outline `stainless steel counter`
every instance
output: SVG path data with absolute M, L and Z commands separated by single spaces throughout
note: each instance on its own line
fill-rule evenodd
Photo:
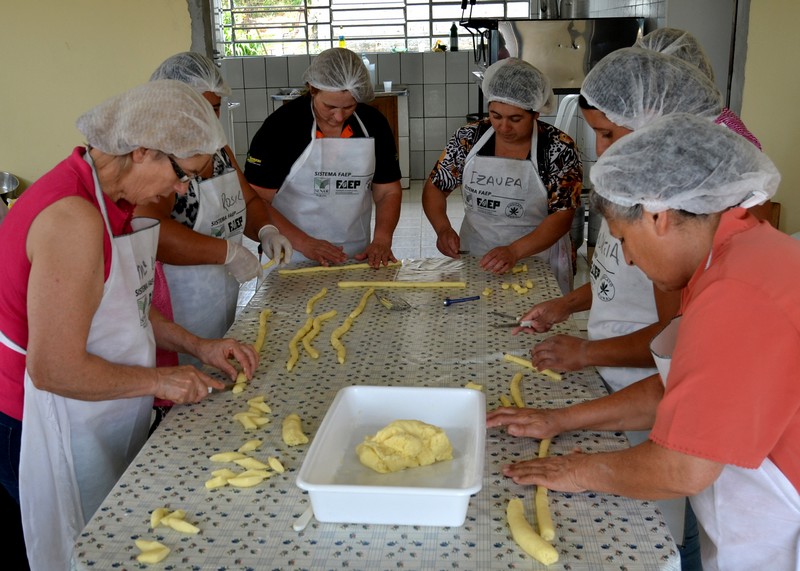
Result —
M 350 270 L 281 276 L 273 271 L 233 326 L 229 335 L 250 343 L 256 339 L 260 309 L 270 308 L 264 354 L 256 376 L 242 394 L 218 393 L 197 405 L 176 407 L 149 440 L 77 540 L 73 565 L 80 570 L 146 568 L 136 562 L 135 538 L 156 539 L 172 549 L 170 555 L 154 569 L 419 569 L 432 570 L 545 569 L 512 541 L 505 517 L 506 502 L 513 497 L 524 498 L 527 518 L 533 522 L 533 487 L 518 486 L 501 474 L 502 465 L 536 455 L 538 441 L 511 437 L 497 428 L 488 432 L 483 487 L 471 500 L 464 525 L 458 528 L 322 523 L 314 521 L 300 534 L 292 529 L 292 523 L 308 506 L 308 496 L 294 484 L 308 446 L 287 447 L 281 439 L 281 421 L 288 413 L 298 412 L 311 439 L 339 388 L 350 385 L 461 387 L 470 382 L 483 385 L 489 408 L 497 407 L 500 395 L 508 395 L 511 377 L 523 368 L 502 359 L 504 352 L 524 357 L 536 336 L 512 336 L 509 328 L 490 327 L 505 320 L 492 314 L 493 309 L 517 316 L 537 301 L 558 295 L 558 288 L 548 266 L 530 259 L 527 272 L 498 277 L 481 271 L 473 258 L 425 275 L 426 279 L 465 280 L 465 289 L 394 289 L 412 305 L 406 311 L 389 311 L 373 296 L 342 341 L 347 349 L 345 364 L 339 364 L 329 340 L 330 334 L 357 305 L 365 289 L 339 289 L 339 280 L 388 280 L 420 274 L 410 269 Z M 655 503 L 631 500 L 608 494 L 549 492 L 560 561 L 547 569 L 593 570 L 604 569 L 679 569 L 679 555 Z M 288 469 L 254 487 L 206 489 L 203 485 L 220 466 L 208 460 L 213 453 L 234 450 L 253 437 L 264 440 L 255 457 L 277 456 Z M 521 389 L 527 406 L 558 407 L 602 396 L 606 392 L 594 370 L 566 374 L 560 383 L 527 370 Z M 306 320 L 306 302 L 324 286 L 329 292 L 314 305 L 313 316 L 336 308 L 338 316 L 326 322 L 313 344 L 321 355 L 315 360 L 302 353 L 291 373 L 286 370 L 289 340 Z M 628 443 L 621 433 L 574 431 L 553 438 L 550 454 L 565 454 L 577 447 L 588 453 L 623 448 Z M 186 519 L 201 528 L 198 535 L 186 535 L 164 527 L 149 529 L 150 512 L 159 507 L 186 510 Z M 248 408 L 246 400 L 261 394 L 271 407 L 270 424 L 247 432 L 232 416 Z M 443 307 L 443 298 L 481 295 L 481 300 Z M 532 279 L 534 288 L 523 295 L 500 284 L 521 283 Z M 573 322 L 557 325 L 556 332 L 577 333 Z

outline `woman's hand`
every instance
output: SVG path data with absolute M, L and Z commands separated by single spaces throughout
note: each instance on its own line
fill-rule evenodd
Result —
M 540 485 L 551 490 L 566 492 L 582 492 L 588 489 L 578 483 L 578 476 L 582 463 L 586 462 L 589 457 L 579 452 L 577 452 L 564 456 L 551 456 L 544 458 L 538 458 L 503 466 L 503 475 L 512 478 L 516 484 Z
M 506 273 L 512 269 L 516 263 L 518 259 L 513 253 L 509 246 L 501 246 L 493 249 L 486 253 L 480 261 L 480 266 L 485 270 L 497 274 L 502 274 Z
M 339 264 L 345 262 L 347 258 L 342 246 L 337 246 L 327 241 L 316 239 L 307 235 L 301 247 L 295 248 L 299 251 L 307 258 L 315 261 L 324 266 Z
M 203 363 L 217 368 L 232 380 L 236 379 L 238 371 L 230 362 L 231 358 L 239 363 L 248 379 L 252 378 L 258 364 L 259 357 L 252 345 L 242 343 L 234 339 L 227 338 L 219 339 L 209 339 L 199 338 L 194 355 Z
M 526 313 L 520 318 L 520 321 L 530 321 L 532 326 L 524 328 L 521 327 L 513 329 L 512 334 L 517 335 L 520 331 L 528 333 L 541 333 L 549 331 L 553 325 L 565 321 L 571 314 L 569 307 L 563 296 L 562 297 L 551 299 L 535 305 Z
M 177 404 L 196 403 L 208 396 L 211 388 L 220 389 L 224 388 L 225 384 L 189 365 L 176 367 L 162 367 L 154 369 L 156 376 L 156 389 L 154 395 L 157 398 L 168 400 Z
M 370 266 L 375 269 L 388 265 L 389 263 L 397 261 L 391 250 L 391 243 L 387 243 L 379 240 L 373 240 L 362 253 L 355 255 L 354 258 L 359 261 L 367 260 Z
M 437 235 L 437 249 L 444 255 L 453 258 L 458 259 L 460 256 L 459 252 L 460 248 L 460 238 L 457 232 L 452 227 L 448 227 Z
M 562 372 L 567 371 L 576 371 L 584 368 L 588 364 L 587 351 L 590 341 L 572 336 L 560 334 L 551 337 L 535 345 L 530 352 L 533 365 L 540 370 L 549 369 Z
M 272 260 L 276 259 L 283 265 L 288 264 L 292 257 L 293 250 L 289 239 L 281 234 L 274 225 L 269 224 L 262 227 L 257 234 L 264 254 Z
M 542 439 L 554 437 L 562 432 L 558 420 L 557 409 L 540 409 L 509 407 L 502 407 L 487 413 L 486 422 L 487 428 L 505 426 L 508 433 L 513 436 L 530 437 Z

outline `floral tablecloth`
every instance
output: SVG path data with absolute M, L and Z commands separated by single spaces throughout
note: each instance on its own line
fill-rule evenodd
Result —
M 526 270 L 498 277 L 482 271 L 473 258 L 456 261 L 440 259 L 404 261 L 402 268 L 356 269 L 283 275 L 273 270 L 228 333 L 245 342 L 255 342 L 261 309 L 271 309 L 262 359 L 256 375 L 241 394 L 218 392 L 196 405 L 177 406 L 166 417 L 81 534 L 74 549 L 73 567 L 81 570 L 142 569 L 149 567 L 136 561 L 135 539 L 155 539 L 172 549 L 168 557 L 152 568 L 181 570 L 356 569 L 418 569 L 431 570 L 546 569 L 515 545 L 506 522 L 505 509 L 509 498 L 523 497 L 527 519 L 534 522 L 533 487 L 518 486 L 501 474 L 502 465 L 537 454 L 538 440 L 514 438 L 495 428 L 488 432 L 483 488 L 471 498 L 466 520 L 460 528 L 323 523 L 314 520 L 300 533 L 291 526 L 309 504 L 308 496 L 294 484 L 308 446 L 287 447 L 281 437 L 281 418 L 294 411 L 300 415 L 306 434 L 313 437 L 338 389 L 351 385 L 462 387 L 469 382 L 482 385 L 489 408 L 499 406 L 499 395 L 510 395 L 509 384 L 515 372 L 525 371 L 521 390 L 527 406 L 558 407 L 602 396 L 606 391 L 594 369 L 566 374 L 560 383 L 504 360 L 505 352 L 523 357 L 539 336 L 511 336 L 511 328 L 494 326 L 510 321 L 494 312 L 517 317 L 536 302 L 560 295 L 555 280 L 546 264 L 530 258 Z M 600 493 L 549 493 L 560 560 L 549 569 L 679 569 L 677 548 L 654 502 L 638 501 Z M 206 489 L 205 483 L 221 465 L 208 460 L 213 453 L 235 450 L 252 437 L 264 440 L 255 457 L 277 456 L 287 469 L 254 487 Z M 344 364 L 338 363 L 329 335 L 355 309 L 367 288 L 339 288 L 342 280 L 465 281 L 466 288 L 419 289 L 389 288 L 378 291 L 409 302 L 407 310 L 388 309 L 373 295 L 342 340 L 347 352 Z M 321 355 L 314 360 L 300 347 L 300 359 L 288 373 L 289 341 L 307 320 L 306 303 L 324 287 L 328 292 L 312 306 L 314 317 L 336 308 L 337 316 L 325 322 L 313 345 Z M 550 454 L 566 454 L 578 446 L 587 453 L 617 449 L 629 445 L 623 433 L 575 431 L 553 438 Z M 186 510 L 186 519 L 201 529 L 197 535 L 183 534 L 166 527 L 149 528 L 151 511 L 160 507 Z M 271 408 L 271 422 L 255 430 L 246 430 L 232 415 L 247 409 L 246 399 L 262 395 Z M 444 299 L 480 295 L 480 300 L 444 306 Z M 554 332 L 578 334 L 572 321 L 555 326 Z

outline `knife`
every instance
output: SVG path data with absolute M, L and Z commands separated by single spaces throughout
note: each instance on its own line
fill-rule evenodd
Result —
M 492 324 L 493 327 L 501 328 L 512 327 L 531 327 L 533 322 L 530 320 L 521 320 L 523 321 L 508 323 L 498 323 Z
M 214 393 L 226 392 L 231 390 L 234 386 L 237 383 L 226 383 L 224 387 L 221 389 L 217 389 L 213 387 L 209 386 L 208 389 L 209 394 Z

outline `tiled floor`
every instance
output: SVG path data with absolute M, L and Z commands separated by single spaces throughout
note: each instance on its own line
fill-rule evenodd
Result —
M 443 257 L 436 247 L 436 236 L 423 211 L 421 200 L 423 181 L 411 181 L 410 189 L 404 190 L 400 219 L 394 234 L 393 245 L 393 252 L 398 259 L 437 257 Z M 448 215 L 454 228 L 460 228 L 464 212 L 460 196 L 451 195 L 447 203 Z M 575 280 L 575 287 L 588 282 L 588 266 L 586 254 L 586 242 L 578 250 L 578 267 Z M 239 298 L 239 309 L 243 308 L 249 301 L 256 289 L 256 280 L 242 285 Z M 582 312 L 574 316 L 581 330 L 585 330 L 585 322 L 589 312 Z M 254 252 L 257 245 L 248 239 L 244 241 Z
M 403 199 L 400 220 L 394 234 L 393 245 L 393 252 L 398 259 L 415 258 L 443 257 L 436 247 L 436 235 L 426 217 L 423 210 L 421 201 L 423 181 L 412 181 L 409 189 L 403 190 Z M 459 229 L 464 215 L 463 203 L 459 195 L 453 193 L 447 202 L 447 212 L 452 224 L 455 229 Z

